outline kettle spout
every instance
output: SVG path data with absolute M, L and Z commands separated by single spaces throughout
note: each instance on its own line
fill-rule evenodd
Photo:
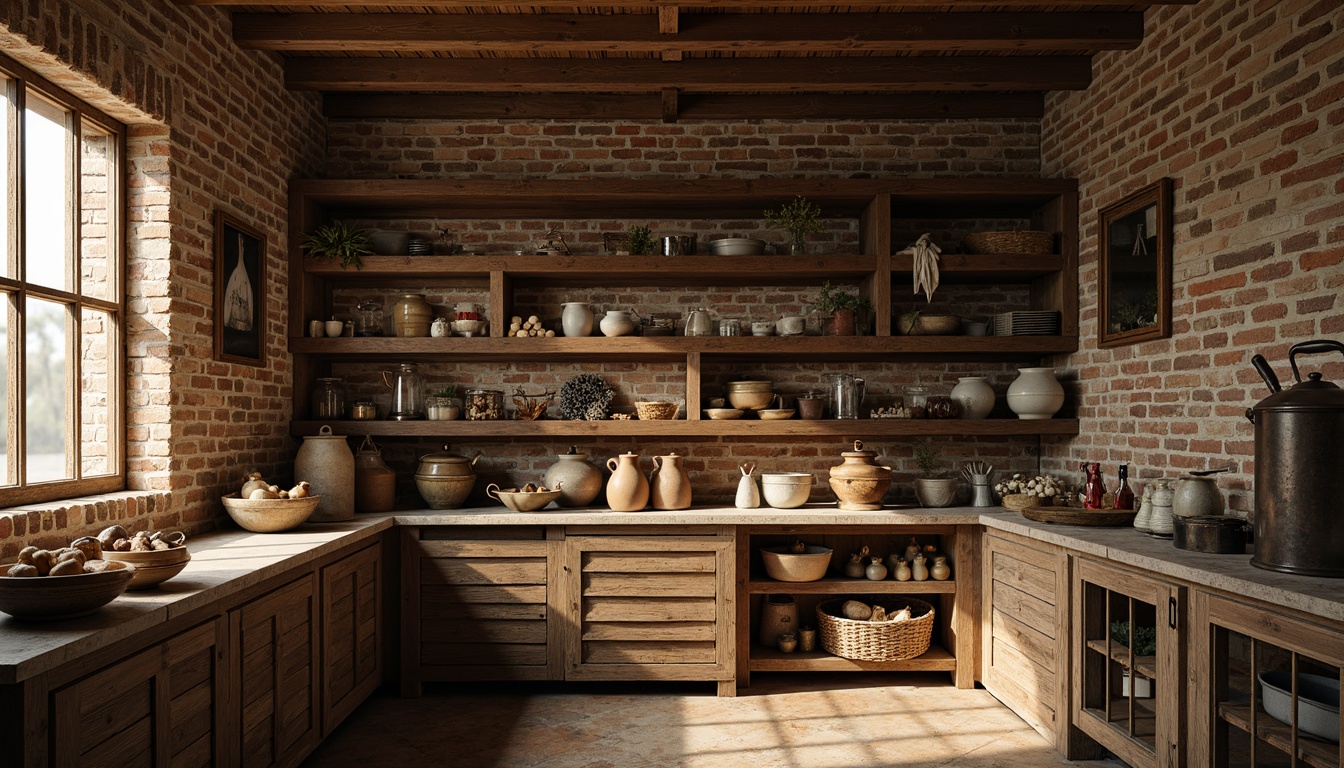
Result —
M 469 465 L 473 467 L 479 458 L 482 456 L 483 452 L 478 450 L 475 454 L 471 459 Z

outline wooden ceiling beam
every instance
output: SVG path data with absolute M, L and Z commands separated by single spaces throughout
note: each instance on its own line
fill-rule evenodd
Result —
M 681 52 L 848 52 L 855 51 L 1016 52 L 1130 49 L 1143 40 L 1143 16 L 1139 13 L 873 13 L 701 14 L 678 13 L 674 8 L 660 8 L 656 18 L 646 14 L 591 15 L 571 14 L 451 14 L 366 13 L 236 14 L 233 18 L 234 40 L 243 48 L 257 50 L 371 52 L 393 51 L 476 52 L 528 54 L 586 51 L 652 53 Z
M 1086 56 L 944 57 L 910 57 L 820 57 L 691 59 L 675 62 L 629 59 L 586 59 L 288 58 L 284 63 L 286 86 L 298 90 L 355 91 L 562 92 L 629 93 L 656 92 L 672 86 L 682 93 L 819 92 L 1003 91 L 1082 90 L 1091 82 L 1091 60 Z
M 675 94 L 677 120 L 817 119 L 849 120 L 1042 118 L 1044 111 L 1042 93 L 978 93 L 974 94 L 786 94 L 767 95 Z M 330 119 L 408 119 L 463 120 L 479 119 L 660 120 L 666 118 L 666 93 L 652 94 L 444 94 L 324 93 L 323 112 Z
M 1094 0 L 997 0 L 990 2 L 980 0 L 846 0 L 841 7 L 858 10 L 875 9 L 955 8 L 980 9 L 987 6 L 1002 7 L 1022 7 L 1090 10 L 1100 8 L 1143 8 L 1165 5 L 1193 5 L 1199 0 L 1143 0 L 1132 2 L 1099 3 Z M 700 5 L 688 4 L 683 0 L 603 0 L 585 7 L 642 13 L 661 7 L 704 8 L 752 10 L 799 9 L 832 9 L 838 6 L 835 2 L 776 0 L 704 0 Z M 374 7 L 397 8 L 492 11 L 503 7 L 518 9 L 575 8 L 576 0 L 530 0 L 524 3 L 502 3 L 498 0 L 381 0 Z M 352 7 L 368 7 L 346 0 L 269 0 L 260 4 L 252 0 L 176 0 L 178 5 L 252 7 L 260 5 L 276 10 L 287 9 L 304 10 L 314 8 L 344 9 Z

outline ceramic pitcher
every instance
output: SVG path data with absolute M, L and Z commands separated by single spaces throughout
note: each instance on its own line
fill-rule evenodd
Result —
M 677 510 L 690 508 L 692 500 L 692 492 L 690 480 L 682 464 L 683 457 L 675 453 L 664 456 L 653 456 L 654 469 L 650 476 L 650 491 L 652 508 L 660 510 Z
M 606 465 L 612 474 L 606 485 L 607 504 L 615 512 L 633 512 L 642 510 L 649 501 L 650 489 L 648 481 L 640 470 L 639 464 L 640 456 L 632 452 L 628 452 L 607 460 Z

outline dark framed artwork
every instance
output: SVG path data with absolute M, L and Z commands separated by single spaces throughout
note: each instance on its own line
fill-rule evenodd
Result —
M 1172 246 L 1172 180 L 1164 178 L 1101 210 L 1099 216 L 1099 310 L 1098 315 L 1099 347 L 1113 347 L 1171 336 Z
M 214 358 L 220 361 L 260 366 L 265 364 L 265 344 L 264 331 L 266 324 L 265 291 L 265 263 L 266 239 L 261 233 L 243 224 L 225 211 L 216 211 L 214 221 Z

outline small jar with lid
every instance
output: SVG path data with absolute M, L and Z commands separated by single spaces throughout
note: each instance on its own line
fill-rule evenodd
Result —
M 312 410 L 312 419 L 345 419 L 346 393 L 345 386 L 340 378 L 325 377 L 318 379 L 311 398 Z
M 465 416 L 467 420 L 498 420 L 504 418 L 504 407 L 503 392 L 499 390 L 481 389 L 470 389 L 466 393 Z
M 376 420 L 378 417 L 378 405 L 372 401 L 363 400 L 352 403 L 349 408 L 349 418 L 353 420 L 365 421 L 368 420 Z
M 921 386 L 911 386 L 904 389 L 904 400 L 909 418 L 919 419 L 928 418 L 929 388 Z

